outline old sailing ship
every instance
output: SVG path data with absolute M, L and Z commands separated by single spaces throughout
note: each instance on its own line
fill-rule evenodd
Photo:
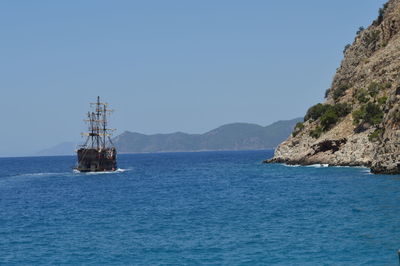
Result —
M 87 137 L 86 141 L 82 146 L 81 144 L 77 152 L 78 161 L 75 168 L 77 171 L 84 172 L 116 171 L 117 167 L 116 156 L 117 152 L 111 140 L 111 135 L 112 129 L 107 128 L 108 123 L 107 116 L 112 110 L 107 109 L 108 104 L 100 102 L 100 97 L 97 97 L 97 102 L 90 104 L 93 110 L 88 112 L 87 117 L 88 129 L 89 129 L 87 133 L 81 133 Z

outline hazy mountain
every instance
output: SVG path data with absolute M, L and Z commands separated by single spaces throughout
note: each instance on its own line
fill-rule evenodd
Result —
M 256 124 L 242 123 L 235 123 L 224 125 L 203 134 L 190 134 L 179 132 L 168 134 L 160 134 L 148 135 L 126 131 L 113 139 L 119 153 L 169 152 L 188 151 L 217 150 L 255 150 L 275 148 L 279 143 L 288 138 L 297 122 L 303 121 L 301 118 L 285 121 L 279 121 L 265 127 Z M 73 155 L 78 144 L 75 142 L 64 142 L 33 154 L 37 156 Z
M 301 118 L 285 121 L 279 121 L 265 127 L 256 124 L 240 123 L 227 124 L 212 130 L 203 134 L 190 134 L 179 132 L 168 134 L 164 134 L 146 135 L 127 131 L 116 137 L 113 140 L 119 152 L 126 153 L 159 152 L 191 151 L 214 150 L 255 150 L 275 148 L 279 143 L 288 138 L 297 122 L 303 121 Z
M 66 155 L 70 155 L 74 154 L 75 148 L 76 150 L 77 143 L 73 142 L 64 142 L 55 146 L 45 149 L 34 154 L 36 156 L 53 156 Z

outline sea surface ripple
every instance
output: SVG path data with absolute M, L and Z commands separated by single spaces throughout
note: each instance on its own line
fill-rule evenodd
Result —
M 164 264 L 285 265 L 394 265 L 398 264 L 397 251 L 400 247 L 400 176 L 372 176 L 365 168 L 311 167 L 288 167 L 284 165 L 262 165 L 261 160 L 272 156 L 272 151 L 249 151 L 245 152 L 209 152 L 119 155 L 120 171 L 115 173 L 95 174 L 74 173 L 71 168 L 76 158 L 72 156 L 48 157 L 0 158 L 0 264 L 11 265 L 66 264 L 157 265 Z

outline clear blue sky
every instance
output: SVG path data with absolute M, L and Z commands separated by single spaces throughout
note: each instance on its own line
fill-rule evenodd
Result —
M 359 26 L 368 26 L 377 15 L 378 9 L 384 4 L 385 0 L 303 0 L 272 1 L 266 0 L 212 0 L 186 1 L 182 0 L 110 1 L 91 0 L 45 1 L 0 1 L 0 62 L 1 120 L 0 157 L 29 154 L 64 141 L 78 141 L 85 126 L 82 120 L 90 102 L 98 95 L 106 99 L 116 111 L 112 118 L 112 126 L 118 129 L 117 134 L 127 130 L 145 133 L 166 133 L 178 131 L 201 133 L 226 123 L 247 122 L 265 125 L 275 121 L 303 116 L 308 107 L 323 100 L 324 91 L 329 87 L 333 76 L 342 58 L 343 47 L 352 41 Z

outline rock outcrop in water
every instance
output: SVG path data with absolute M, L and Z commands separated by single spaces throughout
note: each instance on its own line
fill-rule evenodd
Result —
M 366 29 L 360 28 L 352 45 L 345 46 L 344 58 L 333 80 L 331 88 L 327 90 L 325 103 L 311 107 L 305 117 L 304 122 L 297 125 L 291 137 L 280 145 L 276 150 L 274 158 L 265 162 L 308 165 L 309 164 L 324 164 L 346 166 L 365 166 L 370 167 L 373 173 L 388 174 L 400 174 L 400 48 L 400 0 L 391 0 L 380 9 L 378 18 Z

